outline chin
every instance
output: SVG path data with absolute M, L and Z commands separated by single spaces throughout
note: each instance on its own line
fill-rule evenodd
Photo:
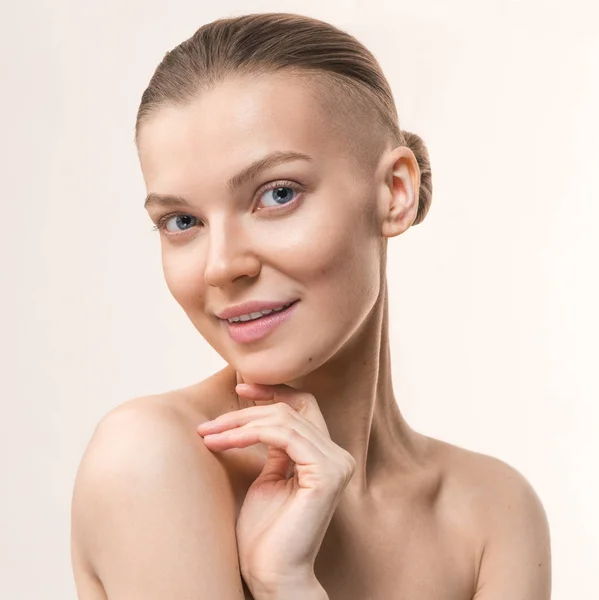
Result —
M 251 353 L 245 356 L 231 357 L 229 364 L 239 372 L 247 383 L 256 383 L 266 385 L 276 385 L 286 383 L 305 376 L 317 368 L 322 363 L 311 353 L 311 361 L 307 356 L 303 356 L 295 350 L 294 354 L 282 352 L 279 348 L 272 348 L 268 351 Z
M 245 382 L 250 383 L 256 383 L 266 385 L 276 385 L 286 383 L 304 375 L 309 372 L 311 368 L 300 369 L 291 365 L 273 364 L 272 362 L 269 364 L 260 363 L 252 358 L 247 359 L 243 359 L 232 365 L 242 376 Z

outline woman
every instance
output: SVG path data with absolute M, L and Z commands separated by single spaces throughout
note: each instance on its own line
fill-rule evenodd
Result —
M 148 195 L 145 206 L 160 234 L 164 274 L 170 291 L 201 334 L 229 365 L 205 381 L 168 393 L 130 400 L 105 416 L 94 433 L 78 471 L 72 506 L 72 557 L 80 600 L 299 599 L 544 600 L 550 597 L 550 552 L 548 524 L 540 501 L 525 478 L 504 462 L 414 432 L 402 417 L 392 390 L 385 272 L 387 240 L 422 221 L 430 205 L 432 188 L 427 151 L 420 137 L 400 130 L 391 91 L 374 57 L 355 38 L 321 21 L 298 15 L 279 13 L 250 15 L 210 22 L 164 57 L 141 100 L 135 138 Z

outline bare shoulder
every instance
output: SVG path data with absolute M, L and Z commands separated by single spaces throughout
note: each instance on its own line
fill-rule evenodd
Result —
M 540 503 L 537 495 L 530 483 L 517 469 L 501 459 L 451 444 L 437 439 L 429 438 L 435 449 L 436 454 L 449 484 L 455 486 L 455 490 L 464 494 L 476 504 L 486 513 L 489 506 L 489 502 L 493 505 L 504 502 L 510 494 L 516 494 L 528 496 L 530 500 Z
M 235 529 L 235 497 L 227 471 L 217 457 L 206 448 L 194 427 L 201 421 L 201 408 L 182 402 L 179 391 L 129 400 L 109 412 L 98 424 L 85 451 L 76 476 L 71 507 L 71 531 L 73 567 L 79 596 L 82 600 L 103 598 L 102 591 L 110 600 L 124 598 L 132 600 L 172 597 L 192 597 L 200 587 L 211 597 L 244 598 L 238 568 Z M 218 540 L 219 553 L 214 553 L 214 540 Z
M 529 481 L 516 468 L 497 458 L 469 450 L 437 440 L 432 440 L 443 467 L 448 502 L 468 514 L 468 518 L 476 544 L 479 557 L 476 599 L 491 600 L 507 597 L 514 599 L 545 600 L 550 598 L 551 569 L 550 532 L 545 509 L 538 495 Z

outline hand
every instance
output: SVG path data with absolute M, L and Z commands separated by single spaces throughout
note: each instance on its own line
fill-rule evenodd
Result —
M 263 470 L 249 488 L 240 511 L 236 530 L 241 573 L 253 594 L 291 587 L 314 578 L 314 562 L 341 495 L 355 471 L 355 460 L 350 454 L 331 440 L 326 423 L 315 399 L 311 394 L 298 392 L 287 385 L 265 385 L 240 383 L 236 387 L 237 395 L 255 402 L 260 401 L 268 403 L 226 413 L 198 427 L 198 432 L 212 451 L 221 451 L 232 448 L 242 448 L 259 443 L 268 444 L 268 453 Z

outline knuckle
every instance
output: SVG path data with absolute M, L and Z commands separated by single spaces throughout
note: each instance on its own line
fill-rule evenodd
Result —
M 301 436 L 295 429 L 291 428 L 287 428 L 286 430 L 285 428 L 285 436 L 288 442 L 293 442 L 298 440 Z
M 350 453 L 346 453 L 347 459 L 350 466 L 351 471 L 355 471 L 356 465 L 356 461 L 354 457 Z
M 288 425 L 290 421 L 290 417 L 293 411 L 293 409 L 286 404 L 282 402 L 274 405 L 274 409 L 273 422 L 278 426 L 284 426 Z
M 335 481 L 337 487 L 344 487 L 348 484 L 352 477 L 355 471 L 355 464 L 350 464 L 347 460 L 343 460 L 338 463 L 337 467 L 332 474 L 331 478 Z
M 340 470 L 338 470 L 334 479 L 336 483 L 336 488 L 342 488 L 346 486 L 348 482 L 348 478 L 346 473 L 344 471 Z
M 282 402 L 277 402 L 274 406 L 276 411 L 279 416 L 283 416 L 284 417 L 292 413 L 293 409 L 286 403 L 281 401 Z
M 350 480 L 355 472 L 356 468 L 356 462 L 353 456 L 349 453 L 345 451 L 342 464 L 343 466 L 343 471 L 345 480 L 348 481 Z
M 311 405 L 317 405 L 317 402 L 315 396 L 309 393 L 302 393 L 300 397 L 301 399 L 301 410 L 304 410 Z

